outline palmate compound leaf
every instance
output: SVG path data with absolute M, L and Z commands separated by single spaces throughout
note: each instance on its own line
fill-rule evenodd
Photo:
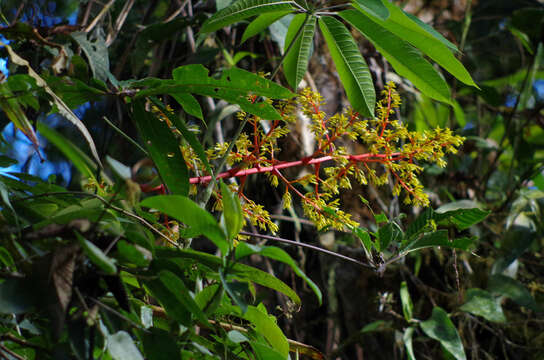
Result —
M 295 10 L 296 3 L 294 1 L 278 0 L 237 0 L 229 6 L 221 10 L 208 19 L 203 25 L 200 32 L 212 32 L 249 17 L 269 12 L 288 11 Z
M 439 341 L 446 350 L 458 360 L 466 360 L 466 357 L 462 343 L 456 328 L 453 323 L 449 318 L 447 313 L 441 307 L 433 307 L 432 316 L 428 320 L 420 322 L 420 327 L 427 336 Z
M 291 43 L 295 41 L 285 58 L 284 64 L 284 72 L 290 86 L 296 90 L 299 84 L 306 72 L 311 53 L 312 43 L 315 31 L 316 18 L 314 15 L 300 14 L 294 17 L 290 25 L 286 36 L 284 50 L 288 49 Z M 302 31 L 299 30 L 303 27 Z
M 374 117 L 374 108 L 376 97 L 372 78 L 367 65 L 349 31 L 341 22 L 330 16 L 324 16 L 319 19 L 319 26 L 323 34 L 341 80 L 344 86 L 348 98 L 354 110 L 359 112 L 365 116 L 370 117 Z
M 420 52 L 411 45 L 394 34 L 387 30 L 359 11 L 353 10 L 341 11 L 339 15 L 363 34 L 388 61 L 399 75 L 404 77 L 411 81 L 422 93 L 432 98 L 446 103 L 450 103 L 450 91 L 448 86 L 443 78 L 427 60 L 422 56 Z
M 245 111 L 269 120 L 278 120 L 282 118 L 273 106 L 267 103 L 249 98 L 253 96 L 261 96 L 273 99 L 284 99 L 291 98 L 296 95 L 287 89 L 273 82 L 245 70 L 233 68 L 223 71 L 220 77 L 211 77 L 205 67 L 199 64 L 193 64 L 176 68 L 173 72 L 173 79 L 169 80 L 150 78 L 130 83 L 132 88 L 145 88 L 136 93 L 135 98 L 140 98 L 163 94 L 175 95 L 179 93 L 187 93 L 213 97 L 225 100 L 230 103 L 239 105 Z
M 470 86 L 477 86 L 468 72 L 457 58 L 452 53 L 449 46 L 445 43 L 441 37 L 437 37 L 437 32 L 428 32 L 428 27 L 423 27 L 420 23 L 413 20 L 408 16 L 399 8 L 388 1 L 383 1 L 383 4 L 388 8 L 390 15 L 385 21 L 362 8 L 355 3 L 352 5 L 358 10 L 369 16 L 376 23 L 402 39 L 408 42 L 428 56 L 460 81 Z

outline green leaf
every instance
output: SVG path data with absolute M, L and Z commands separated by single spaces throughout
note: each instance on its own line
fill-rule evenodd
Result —
M 12 165 L 14 165 L 18 163 L 18 161 L 13 159 L 9 157 L 4 155 L 0 155 L 0 167 L 4 167 L 2 168 L 8 167 Z
M 200 32 L 212 32 L 249 17 L 265 13 L 294 10 L 294 1 L 278 0 L 238 0 L 229 6 L 221 10 L 208 19 L 203 25 Z
M 448 230 L 442 229 L 444 230 L 439 230 L 429 233 L 425 234 L 418 239 L 409 243 L 403 248 L 402 247 L 402 252 L 406 253 L 418 250 L 429 247 L 433 247 L 442 246 L 457 249 L 463 250 L 467 250 L 471 244 L 473 244 L 476 239 L 475 237 L 464 237 L 455 239 L 452 241 L 449 240 L 448 234 Z
M 69 140 L 55 130 L 49 127 L 44 122 L 38 122 L 37 128 L 38 132 L 46 138 L 50 142 L 61 151 L 64 155 L 85 178 L 95 179 L 95 175 L 97 167 L 95 163 L 78 147 L 76 146 Z
M 8 83 L 6 82 L 0 84 L 0 109 L 3 110 L 7 117 L 13 124 L 18 129 L 25 135 L 32 144 L 35 150 L 39 152 L 40 145 L 37 136 L 20 103 L 18 97 L 14 95 L 10 88 Z
M 167 331 L 157 328 L 153 328 L 148 331 L 142 331 L 141 336 L 146 359 L 153 360 L 174 360 L 180 359 L 180 350 L 175 340 Z
M 377 232 L 381 251 L 384 251 L 391 243 L 395 244 L 399 242 L 403 237 L 403 233 L 399 225 L 392 221 L 379 228 L 378 233 Z
M 435 210 L 435 218 L 437 222 L 449 222 L 455 225 L 460 230 L 464 230 L 484 220 L 489 215 L 491 211 L 485 211 L 478 208 L 475 202 L 468 200 L 461 200 L 455 202 L 449 203 L 442 206 Z
M 501 301 L 500 297 L 495 297 L 487 291 L 476 288 L 467 290 L 465 303 L 460 308 L 460 310 L 469 312 L 477 316 L 481 316 L 487 320 L 501 323 L 506 321 L 500 302 Z
M 113 259 L 110 258 L 105 255 L 100 248 L 99 248 L 91 242 L 85 239 L 79 232 L 74 232 L 79 242 L 85 253 L 91 262 L 107 274 L 113 275 L 117 273 L 117 268 Z
M 190 312 L 198 321 L 203 326 L 208 326 L 208 321 L 207 317 L 190 294 L 188 289 L 183 281 L 173 273 L 167 270 L 161 270 L 158 275 L 159 281 L 162 286 L 160 296 L 157 296 L 159 300 L 164 306 L 168 313 L 172 308 L 173 306 L 180 307 L 180 306 Z M 147 286 L 151 282 L 158 282 L 151 280 L 145 283 Z M 169 299 L 165 299 L 165 295 L 169 297 Z M 155 287 L 151 286 L 151 290 Z M 168 292 L 171 295 L 167 295 Z
M 404 332 L 403 337 L 403 341 L 405 345 L 406 351 L 408 356 L 408 360 L 416 360 L 413 350 L 412 339 L 415 328 L 413 327 L 408 327 Z
M 219 277 L 222 285 L 225 290 L 230 297 L 241 310 L 242 314 L 246 313 L 248 305 L 242 297 L 249 291 L 247 284 L 236 282 L 227 282 L 226 278 L 222 269 L 219 269 Z
M 248 306 L 246 313 L 242 317 L 253 324 L 257 333 L 262 334 L 272 347 L 282 355 L 285 360 L 289 352 L 289 345 L 287 339 L 277 324 L 274 316 L 263 313 L 256 306 Z
M 106 346 L 107 344 L 108 351 L 113 360 L 144 360 L 144 359 L 134 342 L 130 335 L 125 331 L 120 331 L 116 333 L 107 337 Z
M 243 226 L 243 216 L 242 209 L 238 195 L 232 192 L 226 184 L 222 181 L 220 181 L 220 186 L 222 198 L 223 209 L 223 213 L 222 215 L 224 219 L 226 227 L 226 231 L 229 239 L 232 240 L 239 233 Z
M 269 120 L 278 120 L 282 117 L 271 105 L 261 101 L 253 103 L 249 98 L 250 94 L 275 99 L 286 99 L 296 96 L 291 91 L 269 80 L 247 71 L 236 68 L 225 69 L 219 78 L 209 76 L 208 71 L 203 65 L 194 64 L 179 67 L 173 70 L 173 80 L 165 80 L 153 78 L 149 78 L 134 82 L 130 85 L 135 88 L 147 87 L 135 94 L 135 98 L 145 97 L 162 94 L 168 94 L 173 96 L 178 93 L 190 93 L 222 99 L 230 103 L 237 104 L 245 111 Z
M 373 117 L 376 97 L 371 75 L 367 65 L 348 29 L 339 21 L 332 17 L 324 16 L 319 19 L 319 25 L 336 66 L 337 71 L 346 91 L 347 96 L 353 108 L 365 116 Z
M 160 109 L 163 114 L 167 116 L 171 123 L 180 131 L 182 135 L 187 141 L 191 146 L 195 152 L 206 168 L 209 174 L 213 173 L 209 163 L 203 147 L 194 134 L 187 127 L 184 121 L 178 116 L 176 116 L 166 109 L 166 107 L 159 101 L 153 97 L 149 99 Z M 182 95 L 188 95 L 196 101 L 192 95 L 188 94 L 179 94 Z
M 431 318 L 420 323 L 420 326 L 424 333 L 429 337 L 439 341 L 446 350 L 458 360 L 466 360 L 466 357 L 462 343 L 457 330 L 445 311 L 439 307 L 434 307 L 433 309 Z
M 114 86 L 118 86 L 118 82 L 110 71 L 109 56 L 108 49 L 104 39 L 101 35 L 97 35 L 95 40 L 91 42 L 87 37 L 89 35 L 84 32 L 72 32 L 71 36 L 78 44 L 86 55 L 94 77 L 106 83 L 109 80 Z
M 0 283 L 0 314 L 22 314 L 32 309 L 36 303 L 36 297 L 35 288 L 25 279 L 9 278 Z
M 383 20 L 387 20 L 390 14 L 388 9 L 383 4 L 382 0 L 354 0 L 357 5 L 369 13 Z
M 408 288 L 407 284 L 404 280 L 401 284 L 400 290 L 400 294 L 402 305 L 403 313 L 406 320 L 409 321 L 413 318 L 413 305 Z
M 106 157 L 106 161 L 116 175 L 120 177 L 121 179 L 126 180 L 131 179 L 132 176 L 130 167 L 127 166 L 115 159 L 107 155 Z
M 117 244 L 117 249 L 119 254 L 121 258 L 126 260 L 131 263 L 138 266 L 147 266 L 151 260 L 150 253 L 145 253 L 144 251 L 149 251 L 142 248 L 139 249 L 133 245 L 128 243 L 124 240 L 120 240 Z
M 194 96 L 188 93 L 173 93 L 172 96 L 182 107 L 185 112 L 202 120 L 204 119 L 200 105 Z
M 429 33 L 426 28 L 414 21 L 404 13 L 401 9 L 385 0 L 384 4 L 388 9 L 390 13 L 390 17 L 385 21 L 378 18 L 367 12 L 356 4 L 353 6 L 364 13 L 368 14 L 375 22 L 400 38 L 408 42 L 420 50 L 441 66 L 459 80 L 468 85 L 477 87 L 468 72 L 457 58 L 456 59 L 448 47 L 439 39 L 437 39 L 434 33 Z
M 402 10 L 405 15 L 407 16 L 418 25 L 428 33 L 435 37 L 438 40 L 448 47 L 452 52 L 456 53 L 460 53 L 460 52 L 456 45 L 447 40 L 444 36 L 437 31 L 431 26 L 420 20 L 420 19 L 413 15 Z
M 285 75 L 290 86 L 296 90 L 300 82 L 306 73 L 315 31 L 316 18 L 314 15 L 300 14 L 294 17 L 289 27 L 285 40 L 284 49 L 287 49 L 294 40 L 295 42 L 286 56 L 283 64 Z M 304 27 L 299 34 L 299 30 L 303 25 Z M 295 38 L 298 32 L 299 36 Z
M 255 35 L 261 32 L 267 28 L 273 23 L 280 19 L 284 16 L 290 13 L 292 11 L 282 11 L 278 12 L 267 13 L 260 15 L 248 25 L 242 36 L 241 44 L 243 44 L 246 40 Z
M 132 116 L 134 120 L 148 152 L 152 159 L 162 179 L 169 190 L 174 194 L 187 195 L 189 188 L 189 176 L 185 161 L 179 147 L 179 143 L 165 122 L 158 119 L 151 113 L 146 111 L 143 100 L 137 100 L 133 102 Z
M 429 222 L 434 218 L 434 213 L 433 208 L 429 207 L 424 209 L 413 222 L 409 224 L 405 232 L 405 240 L 409 240 L 428 229 L 429 231 Z
M 303 279 L 314 292 L 318 299 L 320 306 L 322 302 L 322 294 L 318 286 L 300 269 L 292 258 L 283 250 L 279 248 L 271 246 L 258 246 L 242 242 L 236 247 L 235 256 L 237 260 L 253 254 L 259 254 L 274 260 L 282 262 L 290 266 L 297 276 Z
M 538 305 L 529 291 L 522 283 L 510 277 L 500 274 L 494 274 L 489 279 L 487 289 L 493 294 L 509 298 L 519 305 L 538 312 L 543 312 L 543 308 Z
M 279 279 L 269 274 L 254 267 L 239 263 L 236 263 L 231 270 L 230 273 L 235 275 L 241 280 L 249 280 L 257 284 L 264 286 L 282 293 L 289 297 L 294 302 L 301 305 L 301 301 L 297 294 L 292 289 Z M 187 250 L 162 248 L 156 248 L 156 254 L 158 258 L 166 258 L 173 259 L 177 258 L 182 259 L 191 259 L 216 271 L 222 266 L 222 261 L 219 257 L 204 253 L 191 250 Z
M 450 103 L 450 91 L 448 86 L 444 79 L 435 69 L 421 54 L 421 53 L 408 43 L 395 35 L 376 23 L 359 11 L 353 10 L 341 11 L 339 15 L 347 21 L 364 35 L 388 61 L 399 75 L 404 77 L 411 81 L 422 93 L 432 98 L 446 103 Z
M 250 344 L 252 349 L 257 357 L 257 360 L 284 360 L 287 358 L 275 349 L 265 344 L 251 340 Z
M 177 220 L 182 222 L 191 228 L 195 235 L 202 234 L 209 238 L 221 251 L 225 255 L 228 251 L 228 244 L 224 232 L 218 224 L 213 216 L 190 199 L 184 196 L 176 195 L 161 195 L 150 197 L 143 200 L 139 206 L 154 208 Z

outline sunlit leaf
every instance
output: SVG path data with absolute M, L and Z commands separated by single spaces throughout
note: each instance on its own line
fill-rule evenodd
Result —
M 399 75 L 405 77 L 409 80 L 423 93 L 432 98 L 446 103 L 450 103 L 450 93 L 448 85 L 440 74 L 435 69 L 413 46 L 376 23 L 370 18 L 366 16 L 361 12 L 354 10 L 341 11 L 340 16 L 350 23 L 364 35 L 388 61 Z
M 289 52 L 286 56 L 283 64 L 285 75 L 291 87 L 296 90 L 300 82 L 306 73 L 314 36 L 316 20 L 316 17 L 312 15 L 300 14 L 294 17 L 289 27 L 285 40 L 284 50 L 288 49 L 291 43 L 295 40 L 295 42 L 291 47 Z M 303 25 L 303 28 L 300 32 L 300 29 Z M 298 37 L 294 37 L 298 34 Z
M 319 25 L 322 32 L 335 64 L 336 68 L 352 107 L 363 115 L 373 117 L 374 115 L 374 107 L 376 98 L 373 81 L 367 65 L 348 29 L 339 21 L 332 17 L 327 16 L 319 18 Z
M 226 227 L 228 238 L 231 239 L 238 235 L 239 231 L 242 229 L 244 220 L 243 217 L 242 208 L 237 194 L 233 193 L 223 181 L 220 181 L 220 186 L 222 198 L 223 210 L 223 214 L 222 214 Z
M 248 39 L 253 36 L 261 32 L 267 28 L 273 23 L 280 19 L 284 16 L 290 13 L 292 11 L 282 11 L 278 12 L 267 13 L 260 15 L 248 25 L 242 36 L 241 44 L 243 43 Z
M 129 333 L 125 331 L 120 331 L 116 333 L 107 337 L 107 341 L 106 342 L 109 353 L 113 360 L 144 360 L 144 359 L 134 342 Z
M 259 15 L 270 12 L 274 12 L 294 10 L 294 1 L 278 0 L 238 0 L 229 6 L 219 11 L 207 20 L 201 28 L 201 32 L 212 32 L 231 24 L 252 16 Z

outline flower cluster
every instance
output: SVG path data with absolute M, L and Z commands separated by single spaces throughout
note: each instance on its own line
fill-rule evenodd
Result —
M 362 120 L 357 112 L 347 109 L 342 113 L 329 116 L 321 110 L 324 101 L 321 95 L 305 88 L 295 100 L 285 101 L 274 104 L 283 120 L 267 121 L 240 111 L 238 119 L 247 118 L 251 130 L 235 140 L 233 152 L 226 154 L 230 143 L 218 144 L 206 151 L 210 162 L 226 156 L 230 170 L 217 174 L 217 178 L 238 178 L 239 182 L 230 185 L 241 197 L 244 214 L 249 221 L 264 230 L 277 231 L 277 226 L 271 220 L 267 211 L 247 197 L 243 192 L 246 176 L 265 172 L 270 183 L 276 187 L 282 187 L 284 208 L 290 208 L 294 194 L 300 199 L 305 215 L 321 229 L 330 228 L 343 229 L 345 225 L 356 226 L 350 215 L 342 210 L 338 196 L 341 189 L 350 189 L 354 180 L 363 185 L 370 183 L 378 186 L 393 182 L 393 195 L 404 193 L 404 202 L 416 206 L 426 206 L 430 203 L 418 178 L 423 169 L 419 162 L 434 163 L 442 167 L 446 165 L 445 157 L 447 153 L 455 153 L 463 141 L 462 137 L 453 134 L 451 130 L 438 128 L 423 132 L 409 131 L 403 123 L 392 118 L 402 102 L 393 83 L 389 83 L 382 92 L 383 98 L 377 103 L 375 119 Z M 309 128 L 315 139 L 315 149 L 311 155 L 294 161 L 280 161 L 276 158 L 279 152 L 278 140 L 290 131 L 288 125 L 296 120 L 296 115 L 299 110 L 312 121 Z M 190 179 L 193 186 L 209 182 L 211 178 L 190 147 L 186 146 L 182 150 L 189 169 L 200 175 Z M 307 166 L 313 171 L 295 179 L 288 179 L 282 170 L 293 166 Z M 343 145 L 348 141 L 356 141 L 365 146 L 366 152 L 362 154 L 350 154 Z M 216 194 L 216 207 L 221 208 L 220 195 Z

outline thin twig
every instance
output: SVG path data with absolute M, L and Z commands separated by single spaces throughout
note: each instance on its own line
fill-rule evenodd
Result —
M 164 239 L 169 243 L 176 247 L 180 247 L 178 243 L 172 240 L 167 236 L 161 232 L 143 218 L 128 211 L 111 204 L 109 201 L 99 195 L 91 193 L 80 191 L 67 191 L 65 192 L 54 192 L 36 195 L 31 196 L 16 200 L 14 201 L 21 201 L 33 199 L 41 197 L 53 196 L 64 195 L 74 195 L 92 197 L 97 199 L 103 203 L 108 207 L 116 211 L 121 213 L 126 216 L 130 217 L 138 221 L 143 225 L 149 228 L 150 230 Z
M 90 32 L 105 15 L 112 5 L 114 4 L 115 0 L 110 0 L 110 2 L 104 6 L 102 10 L 100 12 L 93 20 L 84 30 L 85 34 L 86 33 Z
M 251 236 L 284 243 L 296 246 L 303 247 L 332 256 L 336 257 L 349 262 L 354 263 L 360 266 L 367 268 L 374 268 L 374 267 L 366 263 L 360 261 L 356 259 L 325 249 L 313 245 L 295 241 L 273 236 L 256 233 L 241 231 L 240 234 L 242 235 Z
M 134 140 L 131 137 L 126 134 L 119 128 L 110 120 L 105 116 L 103 116 L 103 120 L 109 125 L 117 132 L 132 144 L 135 146 L 147 156 L 149 156 L 147 151 L 140 145 Z

